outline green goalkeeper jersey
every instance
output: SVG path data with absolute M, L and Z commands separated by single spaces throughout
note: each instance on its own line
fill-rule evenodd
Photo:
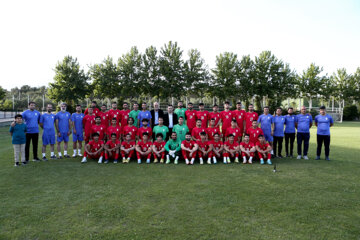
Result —
M 171 150 L 176 150 L 176 152 L 177 152 L 181 150 L 181 142 L 178 138 L 174 141 L 173 139 L 168 140 L 165 146 L 165 149 L 168 153 Z
M 168 132 L 169 132 L 169 131 L 168 127 L 163 125 L 163 126 L 160 127 L 158 124 L 157 127 L 156 125 L 153 129 L 153 133 L 155 134 L 155 138 L 156 140 L 156 136 L 159 132 L 160 133 L 163 135 L 163 139 L 165 140 Z
M 129 114 L 129 117 L 132 117 L 134 119 L 134 123 L 133 126 L 138 127 L 137 123 L 138 121 L 138 115 L 140 111 L 141 110 L 134 111 L 136 110 L 132 110 Z
M 188 131 L 189 133 L 189 129 L 186 124 L 181 125 L 177 124 L 173 127 L 173 132 L 176 132 L 177 133 L 177 137 L 181 142 L 185 140 L 185 136 Z
M 186 124 L 185 113 L 187 109 L 185 108 L 180 108 L 182 109 L 176 108 L 174 112 L 178 117 L 179 120 L 179 117 L 183 117 L 184 121 L 184 124 Z

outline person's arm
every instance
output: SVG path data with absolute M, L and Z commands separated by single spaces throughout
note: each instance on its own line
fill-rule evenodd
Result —
M 59 137 L 61 137 L 61 134 L 59 130 L 59 126 L 58 119 L 55 119 L 55 124 L 56 130 L 58 134 Z
M 160 153 L 156 150 L 156 146 L 154 145 L 152 145 L 152 149 L 153 153 L 158 154 Z
M 181 144 L 182 143 L 178 144 L 177 148 L 174 150 L 177 152 L 181 150 Z
M 189 152 L 190 151 L 192 151 L 190 149 L 184 146 L 184 144 L 181 144 L 181 149 Z
M 311 115 L 310 118 L 309 128 L 311 128 L 313 124 L 313 120 Z
M 105 144 L 104 147 L 104 149 L 110 151 L 111 150 L 108 144 Z
M 14 126 L 10 126 L 9 132 L 11 136 L 13 136 L 14 128 Z
M 139 145 L 135 145 L 137 146 L 135 148 L 137 152 L 142 153 L 142 151 Z
M 209 148 L 206 152 L 206 154 L 207 154 L 213 150 L 213 144 L 211 144 L 210 143 Z
M 318 122 L 317 117 L 316 115 L 314 122 L 316 123 L 314 124 L 317 128 L 318 126 Z
M 85 145 L 85 150 L 88 154 L 92 155 L 92 153 L 90 151 L 90 145 L 88 144 Z
M 166 142 L 165 146 L 165 150 L 168 152 L 171 150 L 169 148 L 170 140 Z
M 229 152 L 229 150 L 228 146 L 224 144 L 224 150 L 227 152 Z
M 103 152 L 104 146 L 104 144 L 102 144 L 100 148 L 96 153 L 95 155 L 98 155 L 102 150 Z
M 266 151 L 267 153 L 271 151 L 272 149 L 272 148 L 269 143 L 269 146 L 268 146 Z M 264 152 L 265 152 L 265 151 L 264 150 Z
M 68 137 L 71 133 L 72 122 L 70 118 L 68 120 L 69 124 Z
M 331 128 L 334 124 L 333 118 L 330 116 L 330 126 Z

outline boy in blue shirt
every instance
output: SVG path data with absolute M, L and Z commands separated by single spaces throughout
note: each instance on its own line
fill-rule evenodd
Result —
M 47 161 L 46 154 L 46 146 L 50 144 L 51 154 L 51 159 L 56 159 L 56 157 L 54 153 L 55 135 L 55 125 L 54 127 L 55 119 L 55 114 L 52 113 L 52 104 L 48 104 L 47 107 L 47 112 L 40 116 L 40 125 L 43 129 L 42 142 L 43 142 L 42 151 L 42 159 L 43 161 Z
M 298 151 L 298 155 L 297 159 L 301 159 L 302 155 L 302 142 L 304 142 L 303 157 L 305 160 L 309 160 L 308 156 L 307 156 L 309 145 L 310 133 L 310 129 L 312 126 L 313 120 L 311 115 L 307 113 L 306 112 L 306 107 L 302 105 L 301 109 L 301 113 L 296 116 L 295 125 L 297 129 L 297 137 Z
M 58 154 L 60 159 L 62 158 L 61 151 L 61 142 L 64 141 L 64 157 L 68 158 L 70 157 L 67 152 L 69 137 L 70 134 L 71 117 L 70 113 L 66 111 L 67 106 L 66 103 L 61 103 L 60 107 L 61 111 L 56 114 L 56 128 L 58 136 L 57 139 L 57 146 Z
M 277 157 L 282 158 L 282 145 L 284 136 L 284 132 L 285 118 L 286 117 L 282 116 L 282 110 L 279 106 L 276 110 L 276 115 L 273 120 L 274 128 L 272 132 L 274 140 L 273 144 L 273 148 L 274 156 L 279 156 Z M 278 150 L 277 148 L 278 146 Z
M 321 106 L 320 109 L 320 114 L 315 117 L 315 126 L 317 126 L 317 155 L 316 160 L 320 160 L 321 150 L 323 142 L 324 142 L 325 152 L 325 160 L 330 161 L 329 155 L 330 151 L 330 127 L 332 127 L 334 123 L 333 119 L 330 115 L 326 114 L 326 110 L 325 106 Z
M 290 107 L 288 109 L 288 115 L 285 116 L 285 143 L 286 157 L 293 157 L 293 148 L 295 137 L 296 132 L 295 127 L 296 115 L 293 114 L 293 109 L 294 108 Z M 290 145 L 290 152 L 289 149 L 289 143 Z
M 26 165 L 27 163 L 25 156 L 25 150 L 26 138 L 27 126 L 22 121 L 22 115 L 19 114 L 15 116 L 15 121 L 11 126 L 9 131 L 12 137 L 12 142 L 14 150 L 15 165 L 13 166 L 19 166 L 20 154 L 21 156 L 21 160 L 23 165 Z
M 26 162 L 27 161 L 29 161 L 30 151 L 29 152 L 30 147 L 30 143 L 32 142 L 33 148 L 33 161 L 40 161 L 37 154 L 38 148 L 39 127 L 39 123 L 41 114 L 36 110 L 35 109 L 36 105 L 35 102 L 29 102 L 28 107 L 29 109 L 23 112 L 22 115 L 24 122 L 27 126 L 25 153 Z
M 139 112 L 137 117 L 138 119 L 138 125 L 140 125 L 136 127 L 141 128 L 143 126 L 142 121 L 143 119 L 147 119 L 149 120 L 148 127 L 152 128 L 152 117 L 150 111 L 147 110 L 147 105 L 146 103 L 142 103 L 142 111 Z
M 74 152 L 72 156 L 72 157 L 76 157 L 76 153 L 78 156 L 82 156 L 81 152 L 82 148 L 83 134 L 83 119 L 85 115 L 82 112 L 81 105 L 76 105 L 76 112 L 71 115 L 72 126 L 73 136 L 73 148 Z

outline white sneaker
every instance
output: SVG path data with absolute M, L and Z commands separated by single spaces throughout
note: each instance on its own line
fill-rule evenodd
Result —
M 147 159 L 146 162 L 148 164 L 150 164 L 150 159 Z
M 203 160 L 201 158 L 200 160 L 200 164 L 202 165 L 203 164 Z
M 227 159 L 227 163 L 231 163 L 231 161 L 229 157 Z
M 196 159 L 191 159 L 190 164 L 193 165 L 194 164 L 194 160 Z
M 252 164 L 252 160 L 249 159 L 248 163 L 251 164 Z
M 301 159 L 301 155 L 299 155 L 298 154 L 297 159 Z
M 216 164 L 217 164 L 217 161 L 216 157 L 213 157 L 213 163 Z
M 100 157 L 98 161 L 99 164 L 103 163 L 102 162 L 102 157 Z
M 247 163 L 247 160 L 245 158 L 242 163 L 245 164 Z M 249 160 L 249 162 L 250 162 L 250 161 Z
M 138 159 L 138 164 L 141 164 L 141 159 Z
M 71 156 L 74 158 L 76 157 L 76 152 Z
M 82 163 L 86 163 L 87 161 L 86 157 L 84 157 L 81 162 Z
M 207 164 L 211 164 L 211 159 L 208 159 L 207 162 Z
M 187 159 L 185 159 L 186 164 L 189 165 L 189 160 Z
M 309 160 L 308 156 L 306 154 L 303 158 L 306 160 Z
M 223 161 L 224 164 L 227 164 L 227 160 L 225 158 Z
M 83 154 L 79 153 L 76 155 L 81 157 L 82 155 Z

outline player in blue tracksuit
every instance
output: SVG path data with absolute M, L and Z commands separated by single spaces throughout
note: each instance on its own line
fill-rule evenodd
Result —
M 304 142 L 303 157 L 305 160 L 309 160 L 308 156 L 307 155 L 309 146 L 310 132 L 310 128 L 312 127 L 313 121 L 312 116 L 308 113 L 306 113 L 306 107 L 302 105 L 301 109 L 301 113 L 296 116 L 295 122 L 295 126 L 297 129 L 297 139 L 298 151 L 298 155 L 297 159 L 301 159 L 302 155 L 302 142 Z
M 72 156 L 72 157 L 76 157 L 76 155 L 81 156 L 82 156 L 81 152 L 82 148 L 83 134 L 83 119 L 85 115 L 82 112 L 81 105 L 77 105 L 76 108 L 76 112 L 71 115 L 72 126 L 73 138 L 73 148 L 74 152 Z
M 51 159 L 56 159 L 56 157 L 54 153 L 55 135 L 55 114 L 52 113 L 52 104 L 48 104 L 47 107 L 47 112 L 41 115 L 40 120 L 40 125 L 43 129 L 42 142 L 43 142 L 42 151 L 42 155 L 43 155 L 42 159 L 47 162 L 46 153 L 46 146 L 50 144 L 51 155 Z
M 284 136 L 285 116 L 282 116 L 282 110 L 281 108 L 277 108 L 276 113 L 276 115 L 273 120 L 273 126 L 274 124 L 273 133 L 273 140 L 274 138 L 273 146 L 274 156 L 279 156 L 277 157 L 282 158 L 282 145 Z
M 317 127 L 317 155 L 316 160 L 320 160 L 321 151 L 322 145 L 324 142 L 325 152 L 325 159 L 329 161 L 330 160 L 329 156 L 330 150 L 330 127 L 332 127 L 334 123 L 333 118 L 328 114 L 326 114 L 326 110 L 325 106 L 321 106 L 320 109 L 320 114 L 315 117 L 315 124 Z
M 66 103 L 63 103 L 60 105 L 61 111 L 56 114 L 56 128 L 58 137 L 57 138 L 57 147 L 59 158 L 62 158 L 61 151 L 61 142 L 64 141 L 64 157 L 70 157 L 67 152 L 69 137 L 70 133 L 71 134 L 70 130 L 71 122 L 71 117 L 70 113 L 66 111 L 67 106 Z
M 293 114 L 293 108 L 291 107 L 288 108 L 288 113 L 285 117 L 285 143 L 286 157 L 293 157 L 293 148 L 296 132 L 295 127 L 296 115 Z M 290 144 L 290 148 L 289 150 L 289 146 Z
M 264 113 L 261 115 L 259 117 L 257 121 L 257 122 L 261 124 L 261 128 L 264 134 L 265 138 L 265 140 L 269 142 L 270 146 L 273 147 L 273 138 L 272 134 L 273 122 L 273 117 L 269 112 L 269 107 L 267 106 L 265 106 L 263 110 L 264 110 Z M 273 150 L 272 149 L 271 154 L 273 154 Z

